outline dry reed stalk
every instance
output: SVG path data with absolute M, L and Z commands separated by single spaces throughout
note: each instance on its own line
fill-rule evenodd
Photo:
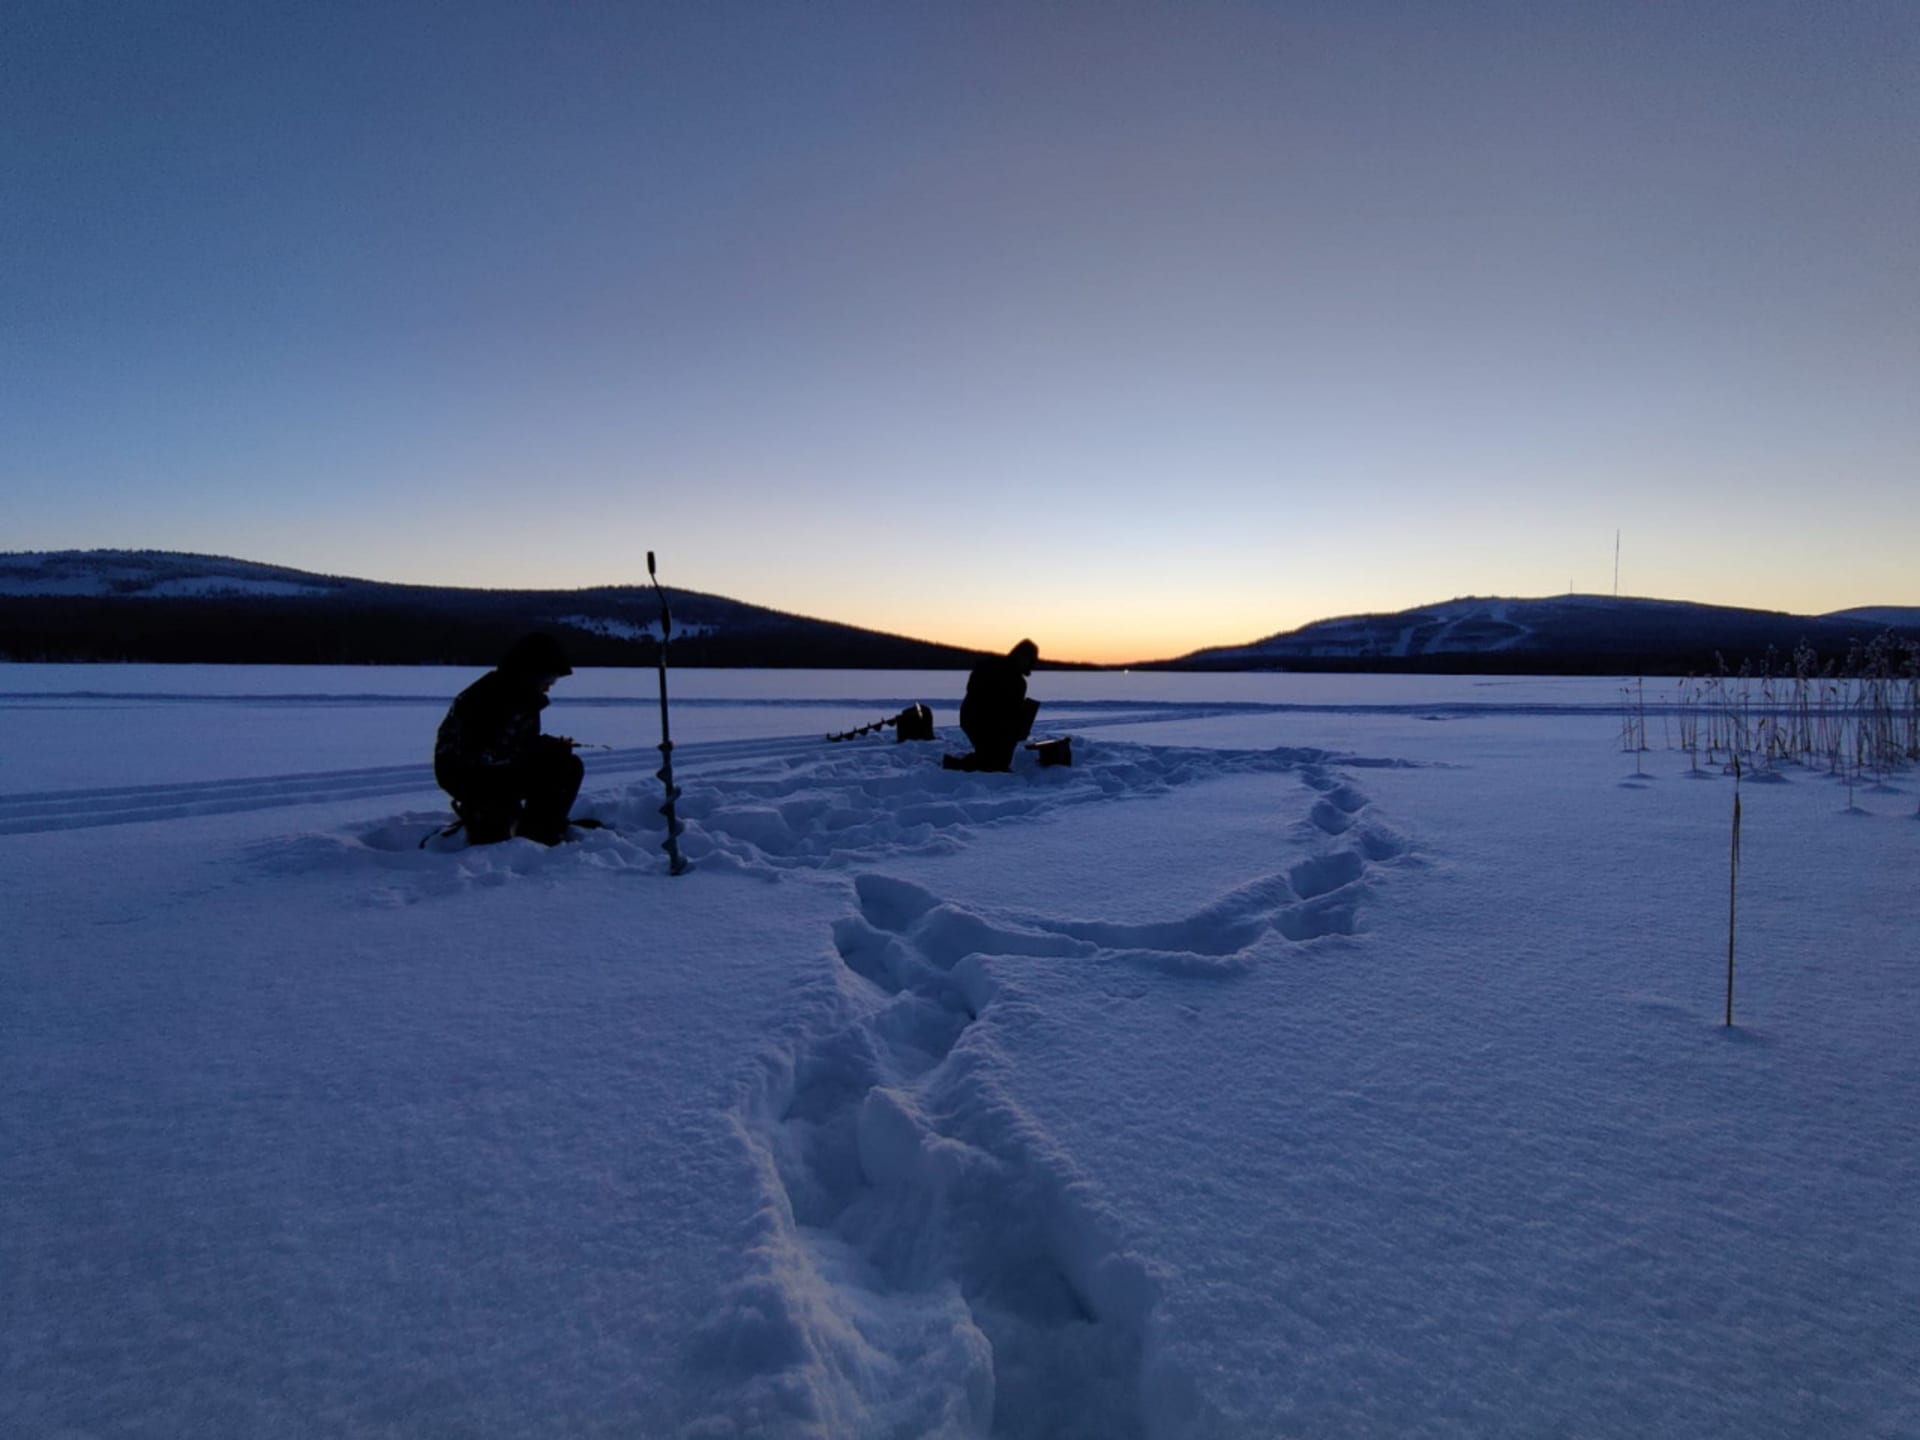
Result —
M 1725 1025 L 1732 1027 L 1735 969 L 1735 927 L 1737 908 L 1737 883 L 1739 863 L 1741 821 L 1740 763 L 1737 755 L 1732 763 L 1735 782 L 1731 830 L 1729 924 Z

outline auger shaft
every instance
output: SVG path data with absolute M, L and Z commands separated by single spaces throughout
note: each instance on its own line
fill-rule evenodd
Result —
M 839 742 L 875 733 L 898 723 L 900 716 L 896 715 L 877 720 L 866 725 L 845 732 L 830 734 L 826 737 L 829 742 Z
M 673 779 L 667 684 L 667 656 L 672 619 L 666 598 L 657 581 L 654 551 L 647 554 L 648 573 L 661 604 L 661 632 L 658 650 L 659 695 L 662 738 L 659 747 L 664 761 L 656 774 L 665 788 L 665 803 L 659 808 L 666 821 L 667 835 L 662 847 L 668 853 L 671 875 L 680 876 L 691 866 L 679 851 L 678 838 L 685 830 L 676 813 L 676 803 L 681 794 Z

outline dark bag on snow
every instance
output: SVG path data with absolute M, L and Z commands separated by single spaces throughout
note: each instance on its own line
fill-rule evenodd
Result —
M 922 703 L 916 702 L 901 712 L 896 718 L 897 741 L 930 741 L 935 738 L 933 712 Z
M 1072 766 L 1071 737 L 1057 737 L 1028 743 L 1025 748 L 1035 753 L 1038 762 L 1042 767 Z

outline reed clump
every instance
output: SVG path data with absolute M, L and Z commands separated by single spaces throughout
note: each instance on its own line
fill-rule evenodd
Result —
M 1808 646 L 1783 659 L 1771 651 L 1757 669 L 1749 662 L 1732 672 L 1721 658 L 1717 674 L 1681 680 L 1673 710 L 1676 747 L 1689 756 L 1691 769 L 1730 768 L 1737 759 L 1751 776 L 1787 763 L 1827 772 L 1852 788 L 1872 777 L 1880 782 L 1920 761 L 1920 643 L 1888 632 L 1870 642 L 1856 645 L 1843 660 L 1822 662 Z M 1644 719 L 1623 725 L 1623 742 L 1633 734 L 1645 745 Z

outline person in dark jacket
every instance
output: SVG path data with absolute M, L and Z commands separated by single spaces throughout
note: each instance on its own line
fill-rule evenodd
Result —
M 960 725 L 974 749 L 971 755 L 948 758 L 949 767 L 977 771 L 1009 771 L 1015 747 L 1029 736 L 1040 703 L 1027 698 L 1027 679 L 1038 659 L 1037 647 L 1031 639 L 1023 639 L 1004 657 L 989 657 L 972 670 L 960 712 Z
M 551 846 L 565 837 L 569 813 L 585 772 L 571 738 L 541 734 L 540 712 L 549 704 L 547 692 L 557 679 L 573 673 L 561 645 L 549 635 L 531 633 L 514 643 L 498 667 L 463 690 L 453 702 L 437 733 L 434 760 L 435 781 L 449 793 L 471 844 L 496 843 L 516 834 Z

